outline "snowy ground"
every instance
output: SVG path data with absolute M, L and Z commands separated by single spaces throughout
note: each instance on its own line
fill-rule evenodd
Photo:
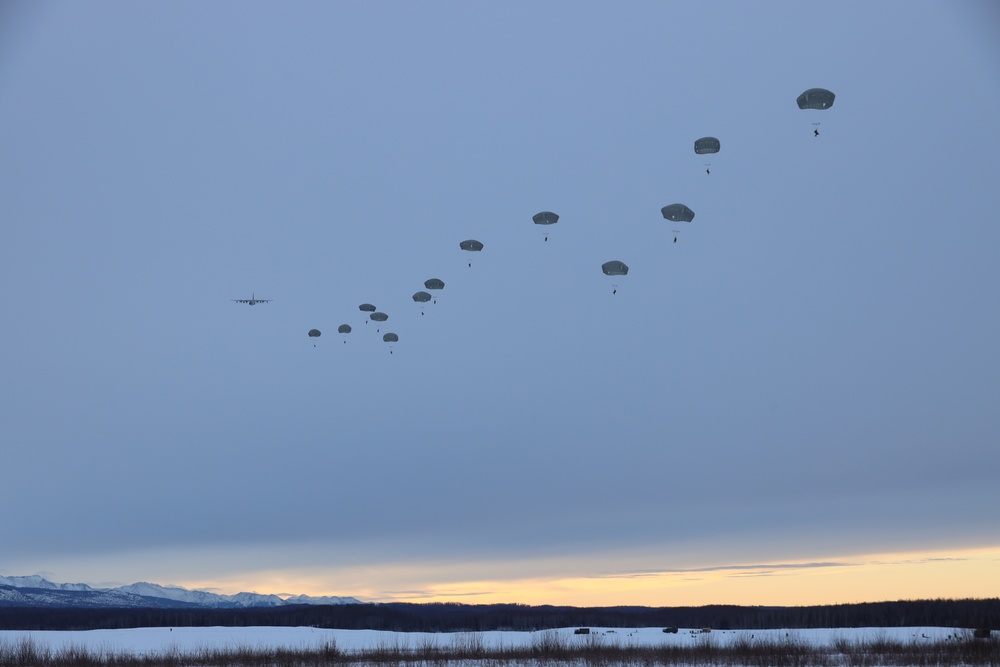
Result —
M 130 652 L 140 654 L 155 654 L 172 652 L 189 653 L 207 649 L 280 648 L 300 649 L 319 648 L 333 641 L 340 651 L 360 651 L 377 648 L 424 648 L 431 646 L 445 648 L 466 645 L 471 641 L 486 648 L 530 647 L 555 635 L 567 645 L 598 641 L 602 644 L 628 646 L 694 645 L 700 642 L 710 641 L 719 646 L 738 640 L 778 640 L 787 637 L 823 647 L 841 638 L 850 642 L 875 639 L 897 640 L 904 643 L 937 641 L 966 636 L 970 631 L 958 629 L 934 627 L 774 630 L 714 630 L 707 634 L 690 629 L 680 629 L 677 634 L 664 633 L 661 628 L 616 629 L 591 627 L 591 635 L 574 635 L 575 628 L 528 632 L 434 633 L 404 633 L 364 630 L 332 630 L 307 627 L 220 627 L 174 628 L 157 627 L 132 629 L 77 631 L 0 631 L 0 645 L 17 644 L 28 637 L 37 645 L 47 646 L 56 651 L 69 646 L 94 652 Z

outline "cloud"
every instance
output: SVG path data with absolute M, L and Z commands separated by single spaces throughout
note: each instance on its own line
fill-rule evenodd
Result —
M 817 568 L 857 566 L 861 564 L 841 561 L 825 561 L 820 562 L 758 564 L 722 565 L 693 568 L 684 568 L 633 572 L 611 573 L 596 576 L 596 578 L 642 578 L 701 573 L 730 573 L 748 576 L 762 572 L 772 573 L 777 570 L 795 570 Z
M 463 598 L 489 596 L 496 595 L 497 591 L 485 590 L 465 591 L 443 588 L 439 590 L 429 589 L 407 590 L 390 590 L 382 591 L 380 598 L 384 601 L 412 601 L 434 599 L 441 599 L 443 595 L 450 598 Z

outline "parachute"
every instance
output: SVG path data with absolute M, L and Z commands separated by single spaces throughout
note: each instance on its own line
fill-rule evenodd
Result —
M 390 343 L 390 354 L 394 353 L 393 352 L 391 343 L 398 342 L 398 338 L 397 334 L 393 333 L 387 333 L 383 335 L 383 341 L 389 343 Z
M 369 315 L 370 320 L 381 323 L 388 319 L 388 315 L 382 312 L 374 312 Z M 376 329 L 377 333 L 381 330 L 380 329 Z
M 347 324 L 343 324 L 338 327 L 338 333 L 344 334 L 348 334 L 352 331 L 352 327 Z
M 675 222 L 691 222 L 695 216 L 694 212 L 690 208 L 683 204 L 672 204 L 662 208 L 661 213 L 665 219 Z M 678 235 L 678 230 L 674 230 L 674 243 L 677 243 Z
M 629 268 L 625 263 L 617 260 L 613 260 L 607 262 L 602 265 L 602 270 L 605 275 L 612 276 L 622 276 L 627 275 Z M 618 285 L 616 283 L 612 285 L 612 294 L 616 294 Z
M 321 331 L 317 329 L 312 329 L 308 332 L 308 336 L 313 338 L 320 337 L 321 335 Z
M 460 244 L 460 248 L 465 251 L 476 252 L 481 251 L 484 247 L 483 243 L 477 240 L 472 239 L 463 241 Z M 470 268 L 472 265 L 471 260 L 468 264 Z
M 719 153 L 721 146 L 720 141 L 714 137 L 702 137 L 704 138 L 697 139 L 694 144 L 694 150 L 697 155 Z
M 796 101 L 799 109 L 811 109 L 824 110 L 829 108 L 833 105 L 836 95 L 832 92 L 822 88 L 813 88 L 805 91 L 799 95 Z
M 536 214 L 532 218 L 535 224 L 546 225 L 554 224 L 558 221 L 559 217 L 557 214 L 549 211 L 544 211 Z
M 420 305 L 421 315 L 424 315 L 424 304 L 430 301 L 432 297 L 429 293 L 422 291 L 418 291 L 412 295 L 412 299 Z
M 363 312 L 376 312 L 376 307 L 371 304 L 366 303 L 359 306 L 359 310 Z
M 537 225 L 549 225 L 554 224 L 558 221 L 559 217 L 557 214 L 549 211 L 542 211 L 533 216 L 533 222 Z M 548 232 L 544 232 L 544 240 L 548 241 Z
M 661 212 L 664 218 L 676 222 L 691 222 L 696 214 L 690 208 L 683 204 L 672 204 L 662 208 Z
M 829 108 L 833 105 L 835 98 L 835 94 L 828 90 L 820 88 L 813 88 L 803 92 L 796 100 L 797 104 L 800 109 L 809 109 L 824 110 Z M 818 137 L 820 133 L 818 129 L 820 122 L 812 122 L 814 137 Z
M 694 144 L 694 149 L 695 153 L 701 155 L 719 153 L 721 146 L 720 141 L 714 137 L 703 137 L 696 140 Z M 705 163 L 705 170 L 707 174 L 711 174 L 711 163 Z
M 442 280 L 435 278 L 425 280 L 424 285 L 428 290 L 440 290 L 444 288 L 445 284 Z M 434 298 L 434 303 L 436 303 L 436 298 Z
M 605 275 L 612 276 L 618 276 L 627 275 L 629 268 L 625 263 L 617 260 L 605 262 L 602 266 L 602 270 Z

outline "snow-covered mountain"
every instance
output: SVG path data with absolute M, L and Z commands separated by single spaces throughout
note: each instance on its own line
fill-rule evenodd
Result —
M 59 584 L 51 582 L 38 575 L 32 575 L 30 576 L 14 576 L 10 577 L 0 576 L 0 586 L 8 586 L 16 588 L 32 588 L 73 591 L 86 591 L 95 590 L 85 584 Z
M 217 607 L 247 607 L 278 606 L 284 604 L 283 598 L 273 595 L 264 595 L 253 593 L 240 593 L 233 595 L 224 595 L 195 590 L 190 590 L 179 587 L 168 587 L 145 582 L 141 582 L 119 587 L 110 590 L 131 594 L 174 601 L 198 606 Z
M 278 596 L 244 592 L 233 595 L 226 595 L 142 582 L 114 588 L 94 588 L 85 584 L 66 584 L 54 583 L 38 575 L 28 576 L 0 576 L 0 606 L 116 607 L 189 607 L 212 608 L 263 607 L 298 605 L 361 604 L 356 598 L 327 596 L 319 597 L 301 595 L 284 598 Z
M 330 596 L 318 596 L 298 595 L 285 598 L 284 605 L 295 604 L 328 605 L 351 604 L 357 604 L 361 602 L 354 597 Z

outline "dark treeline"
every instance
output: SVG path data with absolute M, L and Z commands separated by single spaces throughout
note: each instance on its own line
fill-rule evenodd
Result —
M 755 607 L 718 605 L 698 607 L 590 607 L 534 606 L 511 604 L 471 605 L 448 603 L 409 604 L 403 603 L 328 605 L 320 606 L 303 605 L 231 609 L 159 609 L 0 607 L 0 630 L 76 630 L 148 627 L 269 626 L 307 626 L 336 629 L 362 629 L 437 632 L 506 630 L 530 631 L 561 627 L 664 627 L 734 629 L 927 626 L 1000 629 L 1000 598 L 953 600 L 919 600 L 798 607 Z

